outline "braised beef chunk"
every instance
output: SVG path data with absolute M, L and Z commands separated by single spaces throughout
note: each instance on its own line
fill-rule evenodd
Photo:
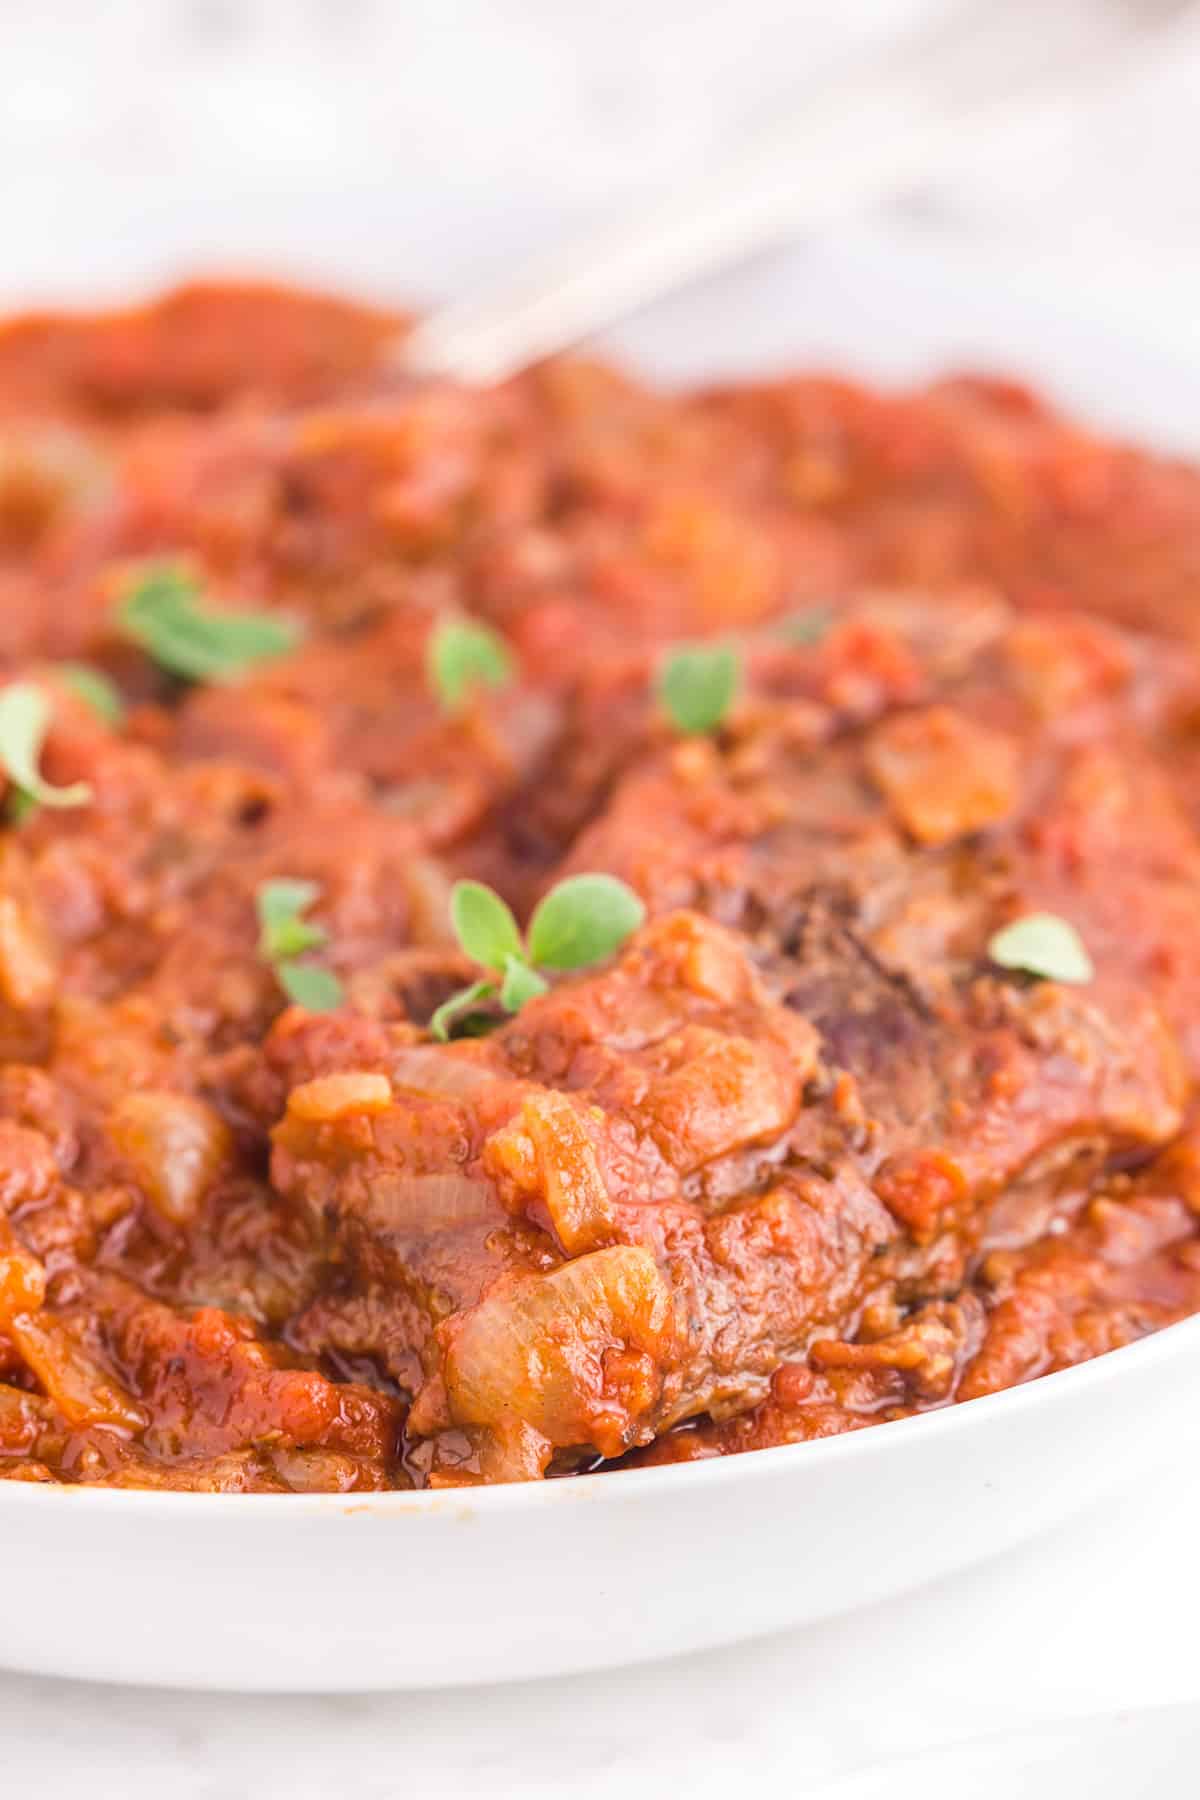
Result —
M 588 1449 L 613 1456 L 682 1417 L 744 1404 L 762 1390 L 781 1353 L 862 1300 L 895 1228 L 855 1167 L 841 1168 L 844 1098 L 801 1125 L 804 1089 L 820 1077 L 815 1034 L 788 1006 L 769 1000 L 737 939 L 691 914 L 677 914 L 649 928 L 605 975 L 536 1000 L 489 1042 L 487 1065 L 465 1047 L 445 1046 L 414 1071 L 401 1059 L 387 1103 L 366 1111 L 345 1097 L 372 1076 L 323 1077 L 293 1090 L 274 1141 L 273 1182 L 329 1233 L 340 1280 L 398 1297 L 397 1317 L 375 1310 L 358 1349 L 384 1356 L 398 1380 L 417 1381 L 410 1427 L 422 1436 L 467 1433 L 485 1476 L 540 1474 L 554 1455 Z
M 486 393 L 399 379 L 388 352 L 400 320 L 350 303 L 267 288 L 194 287 L 126 314 L 12 320 L 0 334 L 0 1478 L 231 1491 L 349 1490 L 526 1479 L 792 1443 L 967 1399 L 1073 1364 L 1200 1310 L 1200 1203 L 1193 1090 L 1200 1072 L 1200 634 L 1200 473 L 1092 438 L 1010 384 L 967 379 L 896 397 L 817 377 L 670 396 L 585 362 L 559 362 Z M 592 950 L 540 956 L 519 932 L 565 879 L 598 872 L 622 881 L 627 924 Z M 697 726 L 671 700 L 671 658 L 700 643 L 725 660 L 732 700 Z M 454 885 L 486 881 L 517 914 L 490 963 L 456 926 Z

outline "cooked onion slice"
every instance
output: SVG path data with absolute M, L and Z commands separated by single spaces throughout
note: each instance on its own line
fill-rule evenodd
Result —
M 5 1217 L 0 1214 L 0 1329 L 6 1329 L 14 1317 L 39 1311 L 44 1302 L 46 1279 L 43 1264 L 18 1242 Z
M 617 1245 L 577 1258 L 549 1274 L 515 1276 L 498 1285 L 475 1307 L 438 1327 L 445 1349 L 444 1371 L 449 1412 L 458 1424 L 490 1427 L 502 1439 L 522 1420 L 554 1447 L 593 1445 L 604 1455 L 616 1455 L 634 1439 L 658 1400 L 662 1364 L 671 1349 L 673 1315 L 670 1293 L 648 1250 Z
M 423 1174 L 386 1171 L 372 1175 L 364 1214 L 373 1229 L 387 1233 L 430 1233 L 490 1221 L 498 1224 L 503 1216 L 489 1183 L 454 1172 Z
M 416 1046 L 395 1051 L 390 1060 L 389 1073 L 395 1086 L 430 1095 L 469 1096 L 498 1079 L 495 1072 L 469 1059 L 458 1046 L 442 1048 Z
M 36 1376 L 48 1397 L 73 1427 L 107 1423 L 138 1432 L 146 1426 L 148 1415 L 138 1402 L 113 1378 L 62 1324 L 26 1315 L 13 1318 L 5 1326 L 25 1362 Z
M 129 1094 L 119 1102 L 109 1115 L 109 1131 L 153 1205 L 172 1223 L 185 1224 L 194 1217 L 201 1199 L 230 1155 L 230 1133 L 214 1108 L 195 1098 L 170 1092 L 152 1091 Z

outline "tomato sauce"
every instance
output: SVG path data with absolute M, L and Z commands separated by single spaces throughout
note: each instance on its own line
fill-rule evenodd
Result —
M 1199 1066 L 1200 472 L 1085 432 L 1012 383 L 972 378 L 890 395 L 819 375 L 671 395 L 589 362 L 559 361 L 487 392 L 404 379 L 393 351 L 404 320 L 336 299 L 264 287 L 196 286 L 122 314 L 20 318 L 0 328 L 0 1478 L 212 1491 L 338 1491 L 531 1479 L 794 1443 L 973 1398 L 1077 1363 L 1200 1311 L 1200 1166 L 1192 1097 Z M 481 975 L 452 925 L 455 881 L 488 882 L 523 921 L 563 878 L 597 870 L 628 884 L 646 919 L 610 956 L 541 974 L 545 990 L 438 1037 L 439 1008 Z M 662 668 L 680 645 L 723 645 L 736 661 L 736 696 L 709 729 L 683 731 L 662 700 Z M 504 649 L 498 672 L 448 705 L 430 658 L 437 632 L 469 622 Z M 1047 917 L 1076 952 L 1069 968 L 1004 959 L 1004 932 Z M 33 789 L 8 737 L 11 694 L 39 695 L 48 721 Z M 275 627 L 276 651 L 204 679 L 193 661 L 253 622 Z M 150 641 L 130 630 L 129 595 L 166 569 L 183 600 Z M 304 897 L 279 951 L 264 938 L 263 894 L 284 882 Z M 292 983 L 295 962 L 319 968 L 337 1003 L 316 1007 Z

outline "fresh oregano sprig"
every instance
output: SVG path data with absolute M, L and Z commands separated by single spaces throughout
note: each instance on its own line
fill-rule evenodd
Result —
M 828 608 L 817 607 L 790 613 L 776 622 L 775 629 L 777 636 L 788 644 L 799 647 L 815 645 L 828 636 L 834 617 Z
M 993 934 L 987 946 L 989 960 L 1003 968 L 1069 984 L 1087 984 L 1094 978 L 1094 964 L 1076 928 L 1067 920 L 1052 913 L 1033 913 L 1018 919 Z
M 729 644 L 697 644 L 678 647 L 667 656 L 660 669 L 657 690 L 660 703 L 674 727 L 685 735 L 702 735 L 714 732 L 724 723 L 736 696 L 741 676 L 740 656 Z
M 480 688 L 501 688 L 512 679 L 514 668 L 512 653 L 502 637 L 489 626 L 471 619 L 449 618 L 437 623 L 430 635 L 425 656 L 428 684 L 448 714 L 458 713 Z
M 589 873 L 567 878 L 552 889 L 536 907 L 524 938 L 509 905 L 495 891 L 478 881 L 457 881 L 451 895 L 451 921 L 463 951 L 490 974 L 457 993 L 436 1010 L 429 1024 L 434 1037 L 447 1041 L 456 1025 L 467 1020 L 481 1003 L 496 1000 L 507 1013 L 515 1013 L 549 986 L 541 969 L 564 970 L 590 966 L 614 954 L 645 919 L 645 905 L 624 882 L 609 874 Z
M 0 689 L 0 763 L 16 791 L 14 813 L 18 818 L 35 806 L 63 809 L 86 805 L 93 797 L 88 783 L 78 782 L 62 787 L 51 784 L 40 774 L 41 753 L 52 716 L 52 704 L 42 688 L 31 682 L 17 682 Z
M 334 972 L 322 964 L 302 959 L 308 951 L 322 947 L 329 939 L 322 926 L 303 917 L 303 913 L 320 895 L 319 885 L 310 881 L 283 878 L 267 881 L 257 890 L 256 903 L 260 929 L 259 953 L 272 969 L 280 985 L 291 1000 L 312 1012 L 332 1011 L 343 1001 L 343 987 Z
M 169 672 L 184 679 L 203 682 L 231 680 L 261 662 L 276 659 L 293 649 L 300 636 L 296 625 L 273 614 L 215 609 L 205 604 L 201 584 L 183 568 L 166 564 L 148 570 L 130 589 L 118 606 L 117 619 L 122 632 Z
M 109 677 L 86 663 L 66 662 L 57 665 L 56 672 L 60 681 L 104 723 L 115 728 L 123 722 L 125 712 L 124 703 L 118 689 Z

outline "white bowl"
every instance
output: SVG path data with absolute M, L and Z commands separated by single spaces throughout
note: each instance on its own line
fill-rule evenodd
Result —
M 717 1461 L 483 1491 L 365 1496 L 200 1496 L 0 1483 L 0 1537 L 5 1553 L 0 1664 L 41 1673 L 189 1687 L 310 1692 L 440 1686 L 594 1669 L 693 1650 L 849 1611 L 994 1554 L 1080 1510 L 1115 1485 L 1155 1466 L 1174 1438 L 1200 1439 L 1200 1316 L 1085 1366 L 967 1405 L 834 1439 Z M 1195 441 L 1196 376 L 1158 348 L 1122 343 L 1061 305 L 1040 305 L 950 262 L 862 236 L 818 253 L 797 253 L 660 311 L 623 335 L 628 350 L 675 376 L 820 361 L 893 378 L 979 363 L 1029 374 L 1102 424 L 1181 444 Z
M 693 1464 L 463 1492 L 345 1496 L 207 1496 L 0 1483 L 0 1540 L 6 1549 L 0 1663 L 35 1672 L 128 1682 L 245 1690 L 344 1691 L 480 1682 L 601 1668 L 719 1644 L 849 1611 L 991 1555 L 1067 1517 L 1157 1458 L 1172 1435 L 1200 1438 L 1200 1316 L 1076 1369 L 955 1408 L 826 1440 Z

